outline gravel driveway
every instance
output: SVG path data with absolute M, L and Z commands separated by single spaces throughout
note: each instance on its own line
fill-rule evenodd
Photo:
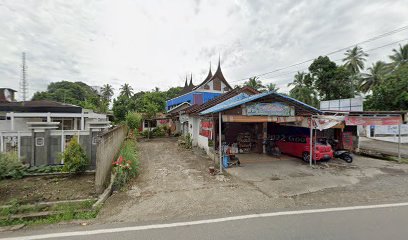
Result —
M 272 211 L 277 209 L 327 206 L 341 206 L 355 204 L 364 204 L 390 201 L 408 201 L 408 187 L 407 165 L 400 165 L 373 159 L 372 166 L 364 170 L 366 174 L 358 176 L 358 181 L 352 181 L 348 184 L 335 185 L 296 195 L 289 195 L 271 194 L 272 189 L 268 189 L 269 178 L 264 183 L 262 179 L 248 180 L 233 175 L 221 176 L 212 176 L 208 174 L 208 168 L 212 162 L 204 153 L 198 150 L 186 150 L 178 147 L 176 138 L 163 138 L 139 142 L 141 165 L 141 174 L 129 186 L 128 190 L 116 193 L 108 199 L 98 217 L 96 222 L 129 222 L 196 219 L 211 216 L 235 215 L 241 213 L 259 211 Z M 300 187 L 295 185 L 299 181 L 293 181 L 294 187 Z M 366 168 L 356 164 L 356 168 Z M 304 176 L 306 181 L 311 176 Z M 349 172 L 343 171 L 346 177 Z M 294 176 L 298 179 L 303 176 Z

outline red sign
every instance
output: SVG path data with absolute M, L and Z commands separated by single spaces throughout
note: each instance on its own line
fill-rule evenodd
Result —
M 206 137 L 210 139 L 212 139 L 213 122 L 211 121 L 201 121 L 200 125 L 200 129 L 199 134 L 202 136 Z
M 371 125 L 398 125 L 402 124 L 402 120 L 400 116 L 384 117 L 378 117 L 358 116 L 347 116 L 346 115 L 345 120 L 346 125 L 355 125 L 353 126 L 360 125 L 364 125 L 362 126 Z

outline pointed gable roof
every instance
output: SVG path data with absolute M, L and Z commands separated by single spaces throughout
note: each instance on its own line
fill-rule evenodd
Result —
M 217 78 L 223 82 L 227 86 L 231 89 L 232 89 L 232 88 L 226 80 L 224 76 L 223 75 L 221 68 L 220 60 L 219 58 L 217 70 L 216 71 L 210 80 L 216 79 Z

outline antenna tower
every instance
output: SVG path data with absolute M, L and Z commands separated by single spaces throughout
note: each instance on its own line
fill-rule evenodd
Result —
M 22 101 L 26 101 L 27 100 L 28 90 L 28 86 L 26 76 L 27 71 L 26 60 L 26 55 L 24 51 L 22 54 L 21 77 L 20 86 L 21 95 L 22 99 Z

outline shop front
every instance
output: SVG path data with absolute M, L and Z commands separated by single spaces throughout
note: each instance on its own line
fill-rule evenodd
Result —
M 273 155 L 266 155 L 267 151 L 266 144 L 267 140 L 271 138 L 276 131 L 284 127 L 289 128 L 283 124 L 295 124 L 311 118 L 311 116 L 321 114 L 319 110 L 289 97 L 273 92 L 269 92 L 259 94 L 235 101 L 233 99 L 226 103 L 221 103 L 205 111 L 201 112 L 202 117 L 209 116 L 213 116 L 215 125 L 215 142 L 214 148 L 218 150 L 220 156 L 225 155 L 227 148 L 230 153 L 233 153 L 242 158 L 251 160 L 251 162 L 264 161 L 266 157 L 272 159 Z M 281 156 L 276 156 L 281 159 Z

